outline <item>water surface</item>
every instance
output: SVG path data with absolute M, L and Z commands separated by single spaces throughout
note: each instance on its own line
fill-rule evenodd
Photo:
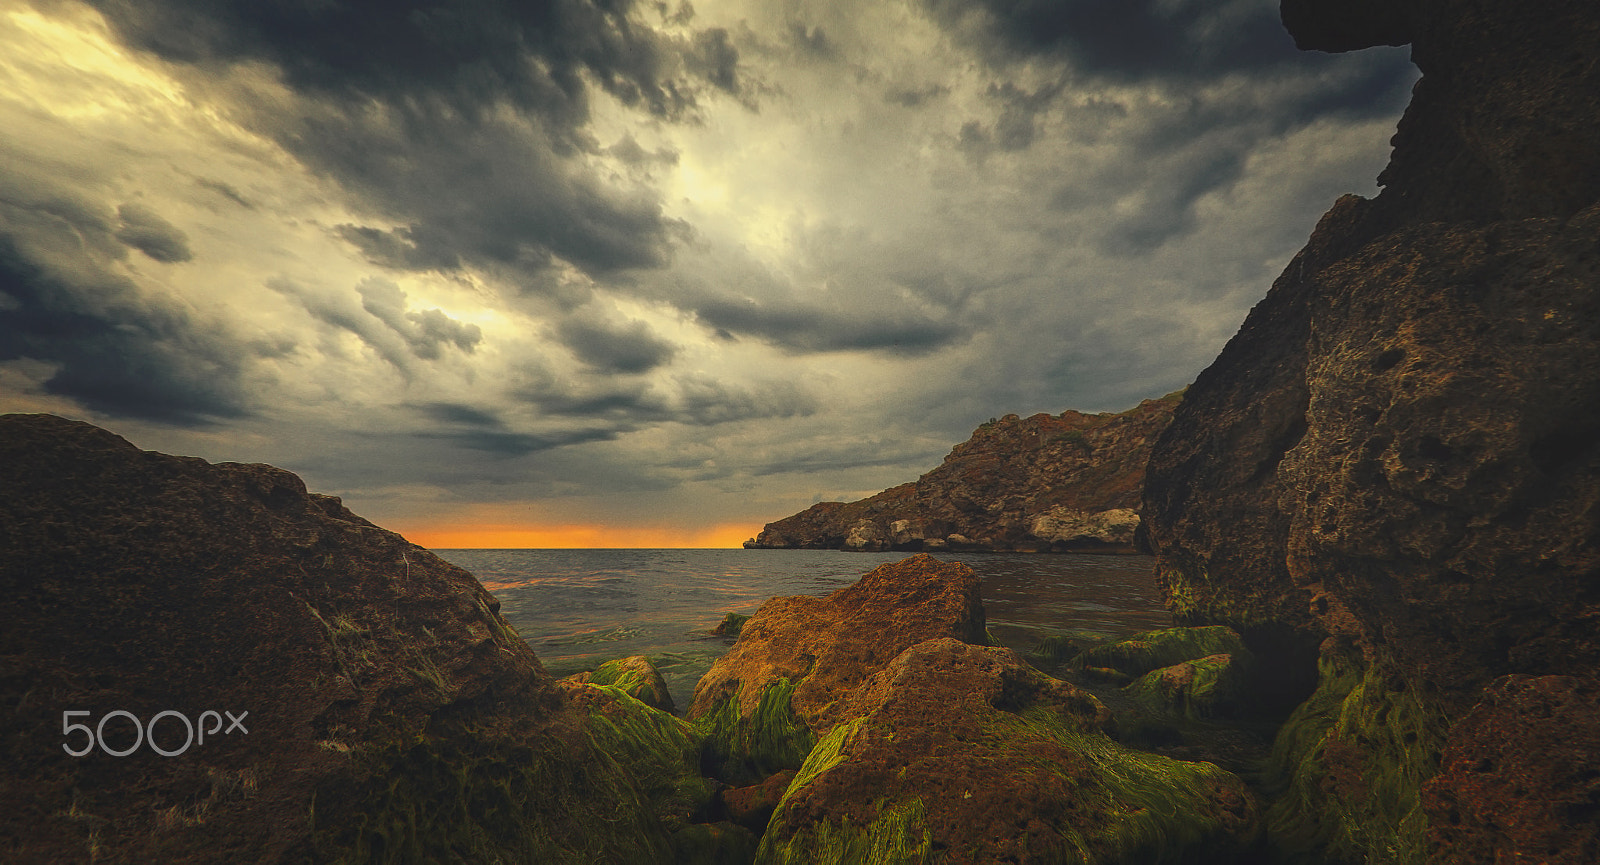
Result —
M 902 559 L 906 553 L 849 553 L 837 551 L 712 549 L 700 550 L 435 550 L 441 557 L 474 573 L 502 603 L 501 612 L 529 643 L 550 672 L 558 676 L 589 670 L 606 660 L 640 653 L 653 657 L 680 709 L 686 709 L 695 683 L 731 643 L 708 633 L 729 612 L 752 614 L 767 597 L 802 594 L 823 595 L 849 584 L 877 565 Z M 1141 556 L 1056 555 L 1052 554 L 939 554 L 938 558 L 965 562 L 980 575 L 988 626 L 1001 643 L 1023 651 L 1047 634 L 1070 634 L 1093 638 L 1122 636 L 1171 624 L 1153 577 L 1153 559 Z

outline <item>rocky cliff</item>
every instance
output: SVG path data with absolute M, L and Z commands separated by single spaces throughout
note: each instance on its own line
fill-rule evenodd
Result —
M 1600 647 L 1600 6 L 1589 0 L 1399 0 L 1382 4 L 1284 0 L 1283 18 L 1301 48 L 1334 51 L 1408 42 L 1422 75 L 1399 127 L 1378 198 L 1341 198 L 1218 358 L 1193 384 L 1152 451 L 1144 495 L 1145 526 L 1175 613 L 1184 621 L 1233 625 L 1262 657 L 1318 671 L 1315 689 L 1280 736 L 1277 769 L 1289 793 L 1273 813 L 1284 849 L 1339 861 L 1600 862 L 1600 755 L 1579 729 L 1600 729 L 1594 694 Z
M 1059 415 L 1037 414 L 1025 419 L 1013 414 L 980 426 L 969 440 L 955 447 L 940 466 L 916 480 L 853 503 L 825 502 L 767 526 L 746 548 L 812 548 L 857 550 L 1088 551 L 1131 551 L 1139 522 L 1138 509 L 1146 459 L 1154 439 L 1169 421 L 1180 394 L 1173 394 L 1120 413 L 1085 414 L 1069 410 Z

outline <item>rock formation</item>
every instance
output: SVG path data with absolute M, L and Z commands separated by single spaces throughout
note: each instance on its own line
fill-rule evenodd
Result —
M 723 780 L 746 783 L 785 769 L 798 769 L 818 737 L 838 722 L 838 699 L 911 645 L 944 636 L 977 644 L 987 639 L 977 576 L 965 565 L 920 555 L 876 568 L 851 585 L 823 597 L 797 596 L 768 599 L 743 626 L 737 642 L 698 682 L 688 717 L 707 725 L 708 749 Z
M 1341 198 L 1211 367 L 1190 388 L 1152 451 L 1142 510 L 1157 566 L 1181 621 L 1233 625 L 1261 659 L 1320 671 L 1316 688 L 1279 737 L 1279 769 L 1292 792 L 1274 816 L 1312 854 L 1379 861 L 1596 861 L 1600 757 L 1577 740 L 1549 734 L 1559 726 L 1600 725 L 1591 697 L 1552 696 L 1589 693 L 1600 656 L 1600 62 L 1600 7 L 1589 0 L 1401 0 L 1383 4 L 1284 0 L 1283 18 L 1302 48 L 1337 51 L 1408 42 L 1423 74 L 1400 126 L 1378 198 Z M 1492 797 L 1518 779 L 1545 786 L 1520 802 L 1528 821 L 1499 820 Z M 1554 751 L 1537 757 L 1514 740 L 1521 728 L 1543 737 Z M 1549 720 L 1549 702 L 1560 703 L 1563 721 Z M 1485 730 L 1505 730 L 1513 739 L 1496 742 Z
M 1088 415 L 1073 411 L 1021 418 L 1013 414 L 980 426 L 969 440 L 955 447 L 940 466 L 916 480 L 853 503 L 825 502 L 767 526 L 745 547 L 929 551 L 1133 551 L 1145 465 L 1152 442 L 1169 420 L 1180 395 L 1173 394 L 1117 414 Z
M 472 575 L 349 512 L 337 498 L 308 494 L 297 476 L 266 465 L 221 464 L 144 452 L 102 429 L 46 415 L 0 415 L 0 722 L 0 859 L 19 862 L 660 861 L 755 841 L 743 828 L 694 826 L 688 818 L 709 806 L 714 789 L 699 773 L 699 733 L 611 688 L 555 682 L 497 611 L 498 603 Z
M 840 722 L 818 743 L 781 801 L 763 838 L 758 864 L 870 861 L 1061 862 L 1097 863 L 1233 862 L 1251 848 L 1259 829 L 1254 799 L 1237 777 L 1210 763 L 1185 762 L 1123 749 L 1102 734 L 1107 712 L 1092 696 L 1023 664 L 1010 649 L 973 646 L 946 637 L 911 646 L 841 699 Z

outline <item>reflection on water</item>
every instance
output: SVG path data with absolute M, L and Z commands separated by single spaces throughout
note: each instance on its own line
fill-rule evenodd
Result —
M 589 670 L 608 659 L 639 653 L 652 656 L 680 708 L 686 708 L 695 683 L 728 646 L 708 633 L 727 612 L 752 613 L 769 597 L 800 594 L 823 595 L 847 585 L 877 565 L 906 557 L 904 553 L 853 553 L 807 550 L 438 550 L 439 556 L 474 573 L 501 602 L 501 613 L 532 646 L 548 670 L 558 676 Z M 1153 577 L 1153 560 L 1140 556 L 985 554 L 945 554 L 939 558 L 967 562 L 983 579 L 982 594 L 990 630 L 1004 644 L 1024 650 L 1049 633 L 1113 638 L 1171 624 Z

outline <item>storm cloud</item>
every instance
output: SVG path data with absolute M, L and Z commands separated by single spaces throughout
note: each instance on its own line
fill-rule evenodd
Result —
M 650 521 L 666 514 L 758 527 L 815 499 L 869 493 L 916 477 L 986 418 L 1013 412 L 1120 409 L 1184 386 L 1209 362 L 1338 194 L 1371 194 L 1415 71 L 1395 49 L 1328 55 L 1296 52 L 1270 0 L 920 0 L 912 3 L 590 0 L 339 0 L 22 0 L 0 20 L 0 150 L 0 407 L 83 415 L 162 450 L 284 464 L 373 518 L 420 521 L 489 503 L 566 519 Z

